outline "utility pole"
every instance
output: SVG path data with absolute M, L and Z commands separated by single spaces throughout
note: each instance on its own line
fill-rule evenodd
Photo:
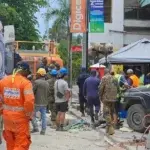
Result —
M 70 31 L 70 23 L 68 23 L 68 60 L 67 64 L 69 76 L 68 80 L 68 84 L 71 89 L 72 87 L 72 52 L 71 48 L 72 42 L 72 33 Z M 69 0 L 69 5 L 71 9 L 71 1 Z
M 83 38 L 82 45 L 83 43 L 82 57 L 82 67 L 85 67 L 88 72 L 88 43 L 89 37 L 88 39 L 89 34 L 88 36 L 89 30 L 89 8 L 88 10 L 89 6 L 89 0 L 87 0 L 86 7 L 86 33 L 83 33 Z

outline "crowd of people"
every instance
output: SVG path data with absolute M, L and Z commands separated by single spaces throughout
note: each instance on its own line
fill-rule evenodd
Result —
M 3 136 L 6 142 L 7 150 L 18 149 L 18 150 L 23 149 L 28 150 L 31 143 L 30 133 L 34 133 L 35 132 L 39 132 L 39 129 L 36 117 L 37 112 L 40 112 L 41 116 L 41 121 L 42 123 L 40 133 L 41 135 L 45 135 L 47 125 L 47 121 L 46 116 L 47 111 L 51 111 L 51 120 L 53 124 L 52 127 L 56 129 L 56 131 L 63 131 L 64 127 L 65 115 L 68 110 L 68 102 L 70 98 L 71 94 L 66 80 L 68 75 L 68 72 L 66 68 L 60 68 L 58 64 L 51 64 L 47 69 L 46 59 L 44 58 L 41 65 L 37 68 L 36 79 L 33 81 L 30 75 L 31 73 L 30 68 L 28 63 L 22 61 L 17 64 L 14 70 L 12 75 L 9 75 L 0 80 L 0 115 L 3 119 L 4 131 L 2 126 L 0 126 L 1 130 L 3 130 Z M 30 120 L 34 129 L 30 132 Z
M 121 122 L 118 114 L 119 114 L 121 107 L 120 108 L 120 103 L 121 97 L 125 90 L 129 88 L 136 88 L 140 86 L 140 85 L 144 85 L 144 79 L 140 77 L 143 75 L 139 75 L 139 71 L 135 70 L 135 73 L 132 69 L 128 69 L 125 74 L 123 71 L 118 71 L 116 74 L 112 71 L 108 69 L 105 69 L 105 76 L 100 79 L 97 70 L 91 70 L 91 71 L 90 75 L 86 73 L 85 67 L 84 69 L 83 67 L 81 73 L 79 76 L 77 80 L 77 84 L 79 88 L 79 93 L 80 111 L 82 116 L 85 116 L 85 112 L 89 113 L 91 117 L 91 121 L 94 126 L 95 123 L 97 119 L 98 122 L 99 118 L 99 115 L 102 113 L 106 121 L 106 133 L 110 134 L 111 135 L 115 133 L 113 129 L 118 129 L 122 126 L 122 122 Z M 102 108 L 102 104 L 103 106 L 103 111 Z
M 15 150 L 24 149 L 28 150 L 31 143 L 30 133 L 31 133 L 39 132 L 39 128 L 38 123 L 36 117 L 37 112 L 40 112 L 42 125 L 41 126 L 40 134 L 45 136 L 47 125 L 46 113 L 51 112 L 51 119 L 52 125 L 51 127 L 56 129 L 56 131 L 64 131 L 65 114 L 68 110 L 68 103 L 71 96 L 71 93 L 67 82 L 68 72 L 66 68 L 61 68 L 56 62 L 52 62 L 49 66 L 46 58 L 43 58 L 42 62 L 37 69 L 36 78 L 34 81 L 32 78 L 30 69 L 29 64 L 23 61 L 19 62 L 14 70 L 12 75 L 9 75 L 0 80 L 0 111 L 1 119 L 3 118 L 3 123 L 4 127 L 3 136 L 6 142 L 7 146 L 7 150 L 17 149 Z M 103 76 L 100 80 L 100 76 L 97 70 L 91 70 L 89 75 L 86 71 L 86 68 L 82 68 L 79 76 L 77 80 L 77 84 L 79 88 L 79 98 L 81 115 L 85 117 L 85 111 L 91 118 L 91 122 L 94 127 L 97 120 L 99 122 L 99 117 L 102 112 L 106 122 L 106 131 L 109 135 L 113 135 L 116 129 L 120 128 L 120 120 L 118 114 L 120 110 L 120 103 L 122 92 L 126 89 L 131 88 L 135 88 L 142 85 L 140 78 L 132 69 L 128 69 L 126 73 L 122 72 L 115 73 L 106 68 Z M 33 128 L 31 132 L 30 131 L 30 121 L 32 124 Z M 1 132 L 3 128 L 1 123 L 0 127 Z M 0 119 L 0 124 L 2 121 Z

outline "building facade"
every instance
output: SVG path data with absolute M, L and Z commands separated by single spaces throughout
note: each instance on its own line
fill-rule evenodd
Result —
M 141 8 L 141 3 L 138 2 L 138 0 L 105 0 L 105 7 L 104 5 L 105 11 L 105 29 L 104 33 L 90 33 L 89 36 L 89 45 L 91 42 L 100 43 L 112 43 L 114 48 L 114 50 L 116 50 L 124 46 L 141 39 L 146 38 L 150 39 L 150 7 L 149 5 L 142 7 Z

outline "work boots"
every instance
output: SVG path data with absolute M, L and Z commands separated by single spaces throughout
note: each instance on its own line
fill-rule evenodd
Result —
M 106 128 L 106 133 L 109 135 L 113 135 L 115 132 L 114 127 L 111 125 L 107 125 Z
M 54 129 L 56 129 L 57 128 L 56 123 L 57 122 L 53 121 L 52 122 L 51 128 Z
M 57 125 L 56 131 L 65 131 L 64 126 L 62 125 L 58 126 Z
M 31 133 L 35 133 L 40 131 L 38 130 L 40 129 L 36 128 L 32 130 Z
M 45 135 L 45 129 L 42 129 L 40 133 L 40 135 Z
M 98 113 L 96 111 L 95 116 L 95 120 L 99 121 L 98 120 Z

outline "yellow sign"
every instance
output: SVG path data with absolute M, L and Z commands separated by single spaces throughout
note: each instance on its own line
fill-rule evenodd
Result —
M 123 70 L 123 65 L 113 65 L 113 70 L 115 74 L 120 74 Z

